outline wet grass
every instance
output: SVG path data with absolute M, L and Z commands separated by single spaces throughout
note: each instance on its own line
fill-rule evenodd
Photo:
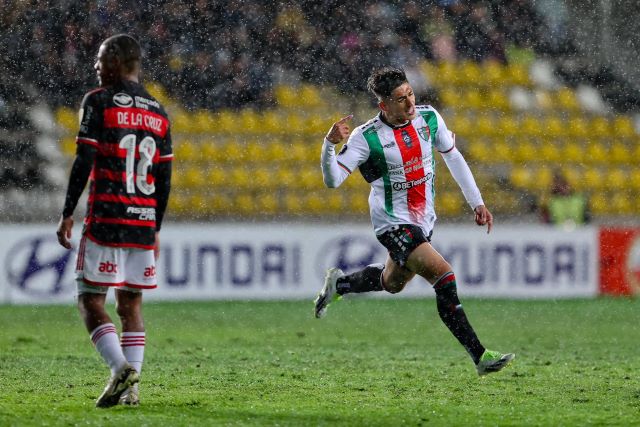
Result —
M 21 307 L 0 306 L 0 425 L 390 425 L 564 425 L 638 425 L 640 418 L 639 300 L 612 299 L 545 301 L 464 300 L 465 308 L 482 341 L 490 348 L 518 353 L 513 366 L 496 375 L 478 378 L 468 357 L 438 319 L 433 300 L 387 299 L 359 299 L 344 299 L 330 308 L 326 320 L 313 319 L 309 302 L 243 302 L 155 303 L 146 305 L 147 344 L 139 408 L 94 409 L 94 400 L 103 388 L 108 372 L 92 347 L 73 306 Z

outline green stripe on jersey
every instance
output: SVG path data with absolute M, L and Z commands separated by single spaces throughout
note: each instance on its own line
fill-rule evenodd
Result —
M 384 154 L 383 148 L 378 135 L 374 127 L 372 127 L 363 132 L 363 135 L 368 144 L 370 151 L 370 157 L 374 165 L 379 171 L 383 180 L 385 197 L 385 210 L 388 215 L 394 217 L 392 194 L 392 189 L 386 161 Z
M 433 111 L 421 111 L 420 113 L 423 118 L 427 124 L 429 128 L 431 138 L 432 150 L 432 185 L 431 185 L 433 201 L 435 201 L 435 183 L 436 165 L 434 149 L 435 140 L 438 129 L 438 123 L 436 115 Z

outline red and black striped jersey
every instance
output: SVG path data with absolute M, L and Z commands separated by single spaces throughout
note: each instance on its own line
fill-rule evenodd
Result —
M 160 162 L 170 162 L 173 158 L 169 119 L 163 107 L 138 82 L 124 81 L 111 86 L 104 87 L 88 92 L 83 99 L 80 114 L 80 128 L 76 144 L 88 144 L 97 150 L 90 178 L 88 203 L 84 233 L 97 243 L 111 246 L 153 248 L 155 241 L 157 200 L 154 182 L 154 175 Z

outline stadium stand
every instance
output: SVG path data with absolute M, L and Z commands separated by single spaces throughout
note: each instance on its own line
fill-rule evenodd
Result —
M 354 124 L 373 116 L 376 107 L 363 89 L 366 77 L 373 66 L 391 63 L 405 67 L 421 101 L 432 103 L 441 111 L 478 179 L 488 204 L 503 218 L 534 212 L 550 185 L 553 167 L 559 166 L 573 187 L 588 194 L 595 218 L 639 214 L 640 174 L 633 168 L 633 159 L 640 151 L 640 143 L 631 112 L 614 109 L 610 92 L 603 95 L 584 80 L 571 80 L 565 62 L 554 61 L 572 49 L 552 38 L 543 19 L 530 2 L 468 2 L 409 1 L 400 5 L 387 1 L 371 1 L 362 6 L 359 14 L 349 14 L 342 1 L 288 1 L 270 9 L 257 0 L 211 2 L 167 1 L 139 4 L 52 2 L 56 7 L 40 2 L 9 2 L 0 27 L 8 36 L 0 42 L 0 55 L 9 74 L 22 76 L 34 94 L 27 104 L 52 107 L 56 130 L 41 126 L 26 137 L 11 137 L 23 144 L 2 144 L 8 166 L 3 169 L 2 199 L 6 205 L 9 192 L 25 193 L 34 185 L 37 199 L 61 200 L 64 183 L 60 179 L 73 157 L 78 105 L 83 92 L 95 85 L 94 56 L 98 41 L 115 32 L 128 31 L 140 38 L 147 55 L 146 88 L 167 107 L 172 120 L 176 155 L 173 191 L 169 206 L 174 219 L 282 217 L 324 218 L 332 214 L 360 218 L 367 209 L 367 185 L 357 177 L 346 181 L 347 191 L 338 193 L 323 188 L 318 163 L 319 143 L 329 126 L 343 112 L 355 112 Z M 439 161 L 437 204 L 442 217 L 455 218 L 469 212 L 455 183 Z M 44 133 L 60 142 L 44 157 L 36 142 Z M 20 132 L 45 119 L 9 120 Z M 0 93 L 5 99 L 9 91 L 0 84 Z M 12 177 L 18 171 L 30 179 Z M 418 13 L 426 7 L 429 19 Z

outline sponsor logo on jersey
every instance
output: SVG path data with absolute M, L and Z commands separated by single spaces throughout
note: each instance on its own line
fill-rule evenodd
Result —
M 402 182 L 393 182 L 392 186 L 394 190 L 399 191 L 407 190 L 417 186 L 423 184 L 428 181 L 431 177 L 433 173 L 427 173 L 425 176 L 419 179 L 410 181 Z
M 118 273 L 118 268 L 117 264 L 106 261 L 107 262 L 103 262 L 99 263 L 99 267 L 98 269 L 100 273 L 114 275 Z
M 120 93 L 115 94 L 113 98 L 113 102 L 117 105 L 124 108 L 131 107 L 133 104 L 133 100 L 131 96 L 125 93 L 120 92 Z
M 383 145 L 383 148 L 391 148 L 395 146 L 396 145 L 394 141 L 392 141 L 387 144 Z
M 402 130 L 402 134 L 401 132 L 402 138 L 404 143 L 407 148 L 412 148 L 412 143 L 411 138 L 407 131 L 406 130 Z
M 156 270 L 155 266 L 149 266 L 151 267 L 146 267 L 144 271 L 144 277 L 149 277 L 147 278 L 155 277 L 156 275 Z
M 135 96 L 135 103 L 137 108 L 142 108 L 148 110 L 150 106 L 151 107 L 158 109 L 160 108 L 160 104 L 157 101 L 138 96 Z
M 423 140 L 428 141 L 430 138 L 430 129 L 426 126 L 425 126 L 418 129 L 418 134 Z
M 155 208 L 149 208 L 133 207 L 129 206 L 127 209 L 127 214 L 138 215 L 138 220 L 145 220 L 150 221 L 155 220 Z

